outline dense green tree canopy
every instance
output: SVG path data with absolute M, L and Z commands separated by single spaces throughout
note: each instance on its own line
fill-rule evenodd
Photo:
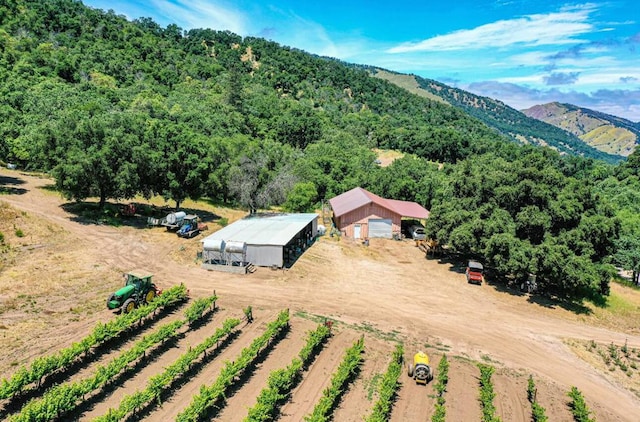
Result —
M 183 30 L 175 25 L 163 28 L 147 17 L 130 21 L 113 13 L 87 8 L 78 0 L 8 0 L 0 4 L 0 157 L 23 168 L 52 172 L 59 190 L 75 201 L 97 196 L 102 204 L 111 199 L 159 195 L 179 206 L 184 199 L 204 197 L 236 203 L 251 210 L 277 205 L 293 211 L 312 211 L 318 203 L 359 185 L 381 195 L 418 202 L 433 211 L 427 225 L 430 235 L 456 252 L 481 258 L 499 273 L 520 280 L 535 272 L 544 292 L 577 297 L 606 293 L 613 262 L 638 272 L 639 207 L 638 154 L 617 167 L 576 156 L 563 156 L 548 148 L 519 146 L 461 109 L 414 95 L 374 76 L 365 69 L 279 45 L 267 40 L 207 29 Z M 396 149 L 405 155 L 386 167 L 378 166 L 373 148 Z

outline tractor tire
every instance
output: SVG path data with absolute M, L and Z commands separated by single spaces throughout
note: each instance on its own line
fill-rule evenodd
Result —
M 414 368 L 413 364 L 409 363 L 408 366 L 408 375 L 409 377 L 413 377 L 414 375 Z
M 136 305 L 136 304 L 134 300 L 130 298 L 125 301 L 122 307 L 122 312 L 125 313 L 129 313 L 135 309 Z
M 149 303 L 156 297 L 156 293 L 155 290 L 151 289 L 146 294 L 144 299 L 145 301 L 145 303 Z

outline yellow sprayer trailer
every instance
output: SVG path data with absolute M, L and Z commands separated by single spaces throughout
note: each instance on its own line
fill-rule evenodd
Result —
M 427 354 L 420 351 L 414 355 L 413 362 L 408 364 L 408 376 L 413 378 L 417 383 L 426 384 L 433 379 L 433 374 L 431 368 L 429 364 L 429 358 Z

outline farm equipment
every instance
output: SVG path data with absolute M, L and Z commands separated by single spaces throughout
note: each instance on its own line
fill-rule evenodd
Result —
M 414 355 L 413 362 L 408 363 L 408 376 L 414 379 L 417 383 L 426 385 L 429 381 L 433 379 L 433 374 L 431 368 L 429 364 L 429 358 L 427 354 L 420 351 Z
M 198 215 L 186 215 L 182 221 L 182 226 L 178 229 L 177 234 L 180 237 L 187 238 L 191 238 L 199 234 L 201 230 L 205 229 L 206 226 L 198 222 Z
M 483 276 L 484 270 L 482 264 L 476 261 L 469 261 L 465 272 L 468 284 L 470 283 L 481 285 L 484 280 L 484 274 Z
M 152 280 L 152 274 L 144 271 L 137 270 L 124 274 L 125 280 L 125 286 L 110 295 L 107 301 L 107 308 L 111 310 L 119 310 L 124 313 L 128 313 L 142 304 L 148 303 L 161 293 Z
M 206 224 L 199 222 L 199 216 L 192 214 L 187 214 L 183 211 L 171 212 L 165 217 L 161 219 L 152 217 L 148 217 L 147 222 L 147 226 L 164 226 L 169 231 L 175 231 L 179 237 L 190 238 L 197 236 L 200 232 L 209 229 Z
M 523 292 L 530 293 L 528 294 L 534 293 L 537 289 L 537 276 L 534 274 L 529 274 L 527 280 L 521 284 L 520 289 Z
M 120 210 L 120 214 L 124 217 L 131 217 L 135 216 L 136 212 L 136 208 L 135 204 L 126 204 L 121 206 Z
M 176 230 L 176 231 L 182 227 L 184 220 L 187 215 L 184 211 L 179 211 L 177 212 L 173 212 L 169 214 L 164 218 L 160 221 L 160 225 L 166 227 L 167 230 L 171 231 Z
M 430 239 L 421 240 L 417 241 L 417 245 L 420 250 L 424 251 L 426 256 L 432 255 L 435 257 L 436 254 L 440 255 L 443 253 L 443 249 L 437 240 Z

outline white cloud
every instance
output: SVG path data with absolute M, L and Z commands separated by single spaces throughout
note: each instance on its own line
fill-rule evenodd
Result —
M 436 36 L 417 43 L 405 43 L 387 50 L 391 53 L 403 53 L 421 51 L 438 51 L 491 48 L 501 48 L 514 45 L 531 46 L 573 44 L 580 41 L 577 36 L 591 32 L 594 27 L 588 22 L 589 14 L 596 8 L 592 5 L 584 5 L 547 14 L 536 14 L 508 20 L 502 20 L 487 24 L 471 29 L 460 30 L 444 35 Z
M 292 44 L 301 49 L 323 56 L 339 58 L 344 58 L 344 57 L 323 26 L 315 22 L 303 18 L 296 15 L 292 27 L 289 28 Z
M 614 86 L 620 86 L 624 84 L 625 78 L 635 79 L 635 86 L 640 87 L 640 84 L 636 81 L 640 80 L 640 68 L 603 68 L 584 74 L 581 78 L 581 83 L 584 85 L 590 85 L 599 87 Z
M 557 88 L 543 89 L 527 87 L 510 83 L 502 83 L 494 81 L 485 81 L 458 86 L 459 87 L 479 95 L 495 98 L 516 109 L 520 110 L 536 105 L 555 101 L 572 104 L 628 119 L 635 122 L 640 122 L 640 89 L 623 90 L 617 89 L 602 89 L 589 93 L 579 92 L 575 90 L 562 90 Z
M 519 66 L 538 66 L 543 65 L 547 63 L 549 54 L 543 51 L 532 51 L 519 54 L 515 54 L 508 57 L 505 61 L 510 66 L 516 65 Z
M 268 31 L 269 38 L 283 45 L 297 48 L 313 54 L 345 60 L 355 57 L 364 51 L 369 51 L 370 47 L 365 47 L 366 41 L 360 37 L 341 33 L 331 33 L 320 23 L 303 17 L 292 11 L 269 6 L 272 21 L 269 28 L 264 28 L 264 22 L 259 23 L 263 27 L 258 27 L 255 22 L 253 32 L 257 34 L 263 34 Z
M 202 28 L 210 28 L 216 30 L 228 30 L 237 34 L 246 34 L 245 21 L 244 14 L 230 6 L 226 6 L 219 3 L 205 0 L 177 0 L 172 1 L 166 0 L 152 0 L 153 7 L 159 13 L 175 22 L 180 26 L 187 26 L 183 29 Z

